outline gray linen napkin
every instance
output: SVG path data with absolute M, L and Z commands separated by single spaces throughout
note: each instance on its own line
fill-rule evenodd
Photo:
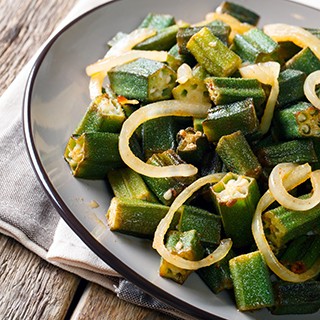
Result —
M 119 298 L 135 304 L 160 311 L 178 318 L 190 319 L 192 318 L 146 294 L 136 286 L 123 278 L 90 250 L 73 232 L 60 217 L 45 193 L 34 172 L 27 153 L 23 136 L 22 119 L 23 89 L 26 84 L 27 78 L 33 64 L 41 50 L 41 47 L 38 52 L 23 69 L 0 99 L 0 222 L 0 232 L 15 239 L 27 248 L 44 259 L 55 265 L 115 292 Z M 108 1 L 104 0 L 94 0 L 88 1 L 80 0 L 60 25 L 50 38 L 60 29 L 73 19 L 88 10 Z

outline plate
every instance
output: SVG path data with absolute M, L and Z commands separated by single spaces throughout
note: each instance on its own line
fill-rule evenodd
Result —
M 222 1 L 212 0 L 117 0 L 95 8 L 73 21 L 59 32 L 44 48 L 33 67 L 26 87 L 23 114 L 25 137 L 29 154 L 36 173 L 50 198 L 62 217 L 74 231 L 97 255 L 118 272 L 147 292 L 172 306 L 197 318 L 242 320 L 249 319 L 271 320 L 280 318 L 270 314 L 267 310 L 251 313 L 242 313 L 237 311 L 232 297 L 225 293 L 214 295 L 194 273 L 182 286 L 158 276 L 159 256 L 151 247 L 150 242 L 132 237 L 110 232 L 107 226 L 105 215 L 112 195 L 104 181 L 89 181 L 73 178 L 63 157 L 64 149 L 70 135 L 82 117 L 90 101 L 88 89 L 89 78 L 85 75 L 85 67 L 103 56 L 106 50 L 106 42 L 119 31 L 128 32 L 134 29 L 149 12 L 172 14 L 178 19 L 194 22 L 203 20 L 206 13 L 213 10 Z M 237 0 L 238 3 L 250 8 L 261 15 L 260 25 L 279 22 L 288 23 L 309 27 L 317 27 L 320 15 L 317 10 L 291 2 L 275 0 Z M 304 315 L 304 319 L 319 319 L 320 313 Z M 301 319 L 301 316 L 282 316 L 281 319 Z M 97 209 L 89 205 L 94 200 L 100 205 Z

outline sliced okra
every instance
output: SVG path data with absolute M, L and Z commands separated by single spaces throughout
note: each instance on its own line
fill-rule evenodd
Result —
M 295 55 L 301 50 L 301 47 L 298 46 L 293 43 L 294 42 L 288 41 L 278 42 L 279 46 L 279 54 L 282 61 L 286 61 L 290 59 Z
M 315 228 L 315 226 L 319 224 L 320 220 L 320 205 L 314 206 L 314 208 L 307 210 L 301 214 L 301 211 L 296 211 L 287 209 L 282 206 L 277 207 L 269 210 L 264 213 L 262 217 L 267 238 L 273 244 L 275 248 L 280 248 L 284 246 L 287 242 L 295 238 L 307 233 Z M 301 198 L 306 198 L 310 195 L 306 195 Z
M 254 178 L 258 178 L 262 171 L 262 167 L 257 158 L 253 152 L 251 147 L 245 137 L 241 131 L 237 131 L 229 135 L 225 135 L 221 137 L 216 147 L 216 151 L 219 156 L 228 169 L 230 171 L 237 174 L 248 176 Z
M 301 71 L 293 69 L 286 69 L 280 73 L 278 78 L 279 88 L 279 94 L 277 99 L 279 107 L 282 107 L 303 99 L 304 95 L 304 90 L 303 88 L 306 77 L 305 73 Z
M 165 64 L 157 61 L 141 58 L 134 61 L 111 69 L 108 73 L 111 87 L 117 95 L 121 95 L 129 99 L 136 99 L 144 103 L 167 99 L 171 99 L 172 90 L 175 85 L 176 77 L 176 73 L 169 67 Z
M 145 181 L 148 186 L 158 198 L 160 202 L 166 205 L 170 205 L 181 191 L 195 180 L 196 178 L 195 176 L 185 177 L 174 177 L 158 178 L 143 176 Z M 147 161 L 147 163 L 152 165 L 159 166 L 175 165 L 180 164 L 185 162 L 171 149 L 161 153 L 155 154 L 150 157 Z
M 320 136 L 320 113 L 318 109 L 313 106 L 309 103 L 305 102 L 300 102 L 287 108 L 276 111 L 274 118 L 274 120 L 276 127 L 284 138 L 285 139 L 289 139 L 306 138 L 310 137 L 319 138 Z
M 284 142 L 280 142 L 267 146 L 258 149 L 255 154 L 256 154 L 259 161 L 263 166 L 268 167 L 272 167 L 280 163 L 286 162 L 289 163 L 314 163 L 318 162 L 318 160 L 314 147 L 313 141 L 310 139 L 297 139 Z
M 175 254 L 188 260 L 196 261 L 201 259 L 204 254 L 204 250 L 202 246 L 198 235 L 195 230 L 192 230 L 184 232 L 174 231 L 169 232 L 167 236 L 166 245 L 167 249 L 173 254 Z M 175 266 L 165 260 L 162 257 L 159 272 L 160 276 L 171 279 L 179 284 L 183 284 L 192 272 L 192 270 L 186 270 Z
M 257 28 L 253 28 L 241 35 L 237 34 L 235 35 L 231 49 L 240 56 L 241 59 L 250 63 L 256 63 L 270 61 L 276 61 L 281 62 L 279 51 L 280 48 L 277 42 L 276 42 L 270 37 L 264 33 L 261 29 Z
M 274 297 L 272 285 L 268 268 L 266 263 L 262 255 L 259 251 L 256 251 L 240 255 L 230 259 L 229 263 L 231 275 L 233 280 L 235 297 L 237 306 L 240 311 L 246 311 L 259 309 L 274 306 Z
M 303 72 L 307 75 L 308 75 L 313 72 L 320 69 L 320 61 L 317 57 L 311 50 L 308 46 L 300 51 L 289 60 L 286 62 L 285 67 L 287 69 L 292 69 L 299 70 Z
M 139 26 L 139 28 L 149 28 L 157 30 L 161 30 L 165 28 L 175 24 L 175 20 L 174 16 L 167 14 L 162 14 L 149 13 L 142 21 Z
M 282 281 L 277 281 L 274 285 L 275 305 L 271 309 L 271 313 L 276 315 L 297 314 L 309 314 L 314 313 L 318 311 L 320 307 L 320 281 L 311 280 L 299 283 L 294 283 Z
M 192 54 L 198 62 L 201 65 L 212 75 L 221 77 L 228 76 L 234 73 L 240 66 L 242 61 L 240 57 L 231 50 L 217 37 L 206 27 L 203 27 L 202 29 L 191 37 L 187 44 L 187 48 Z
M 74 134 L 79 135 L 86 132 L 111 132 L 116 133 L 120 132 L 121 127 L 126 117 L 122 108 L 115 95 L 109 89 L 106 93 L 99 96 L 94 99 L 89 106 L 84 116 L 78 126 L 74 132 Z
M 143 200 L 151 202 L 158 202 L 157 198 L 153 194 L 149 188 L 148 188 L 140 174 L 139 174 L 130 168 L 124 167 L 126 168 L 121 168 L 112 170 L 108 173 L 107 177 L 113 191 L 114 195 L 118 198 L 127 198 Z
M 241 22 L 250 24 L 254 26 L 258 24 L 260 17 L 257 13 L 251 10 L 246 7 L 233 2 L 225 1 L 224 1 L 216 8 L 216 12 L 221 13 L 225 13 L 230 15 L 241 21 Z
M 202 122 L 203 130 L 207 137 L 209 141 L 218 141 L 222 136 L 230 134 L 236 131 L 241 130 L 244 135 L 252 134 L 257 131 L 259 124 L 255 109 L 252 97 L 245 100 L 236 102 L 224 105 L 222 105 L 209 109 L 207 118 Z
M 235 78 L 225 77 L 207 77 L 205 81 L 211 99 L 215 105 L 220 105 L 227 104 L 243 100 L 247 98 L 252 98 L 255 108 L 259 108 L 260 105 L 265 101 L 266 97 L 265 93 L 260 82 L 256 79 Z
M 234 247 L 244 247 L 250 245 L 254 242 L 251 230 L 252 220 L 257 204 L 260 198 L 260 194 L 258 185 L 255 179 L 246 176 L 233 174 L 234 173 L 229 172 L 217 183 L 214 186 L 210 187 L 217 211 L 220 215 L 222 219 L 223 227 L 227 237 L 232 239 Z
M 90 132 L 79 135 L 75 135 L 71 136 L 65 148 L 64 157 L 66 161 L 67 161 L 74 176 L 79 178 L 94 179 L 104 179 L 109 171 L 112 169 L 121 167 L 124 165 L 119 153 L 118 146 L 119 135 L 115 133 L 97 132 Z

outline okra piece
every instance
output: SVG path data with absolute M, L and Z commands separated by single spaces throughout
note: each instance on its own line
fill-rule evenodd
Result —
M 278 42 L 279 46 L 279 54 L 281 58 L 282 61 L 286 61 L 290 59 L 295 55 L 301 50 L 301 47 L 298 46 L 293 43 L 294 42 L 288 41 Z
M 320 61 L 314 53 L 307 47 L 300 51 L 294 56 L 289 60 L 286 62 L 285 67 L 287 69 L 292 69 L 299 70 L 303 72 L 307 75 L 308 75 L 313 72 L 320 69 Z
M 267 35 L 259 28 L 253 28 L 241 35 L 236 33 L 231 48 L 237 55 L 239 55 L 242 61 L 246 61 L 250 63 L 256 63 L 270 61 L 276 61 L 281 62 L 279 51 L 280 48 L 277 42 Z
M 186 57 L 180 54 L 178 50 L 178 46 L 176 43 L 168 52 L 167 62 L 168 66 L 174 70 L 176 73 L 177 71 L 177 70 L 185 61 L 186 63 Z
M 176 150 L 177 154 L 181 157 L 181 159 L 188 163 L 194 164 L 196 166 L 200 166 L 202 162 L 206 152 L 208 152 L 209 146 L 209 142 L 206 136 L 200 131 L 195 131 L 193 128 L 189 127 L 188 128 L 180 130 L 177 135 L 178 145 Z
M 142 21 L 138 28 L 149 28 L 157 30 L 161 30 L 167 27 L 171 26 L 175 24 L 175 20 L 174 16 L 167 14 L 161 14 L 149 13 Z
M 114 231 L 143 238 L 152 238 L 157 227 L 162 218 L 167 214 L 169 207 L 164 205 L 137 199 L 123 198 L 114 197 L 111 201 L 109 208 L 106 214 L 107 221 L 111 231 Z M 170 229 L 175 229 L 175 227 L 179 221 L 179 211 L 177 211 L 172 221 Z
M 171 99 L 172 90 L 175 85 L 176 77 L 176 73 L 164 63 L 147 59 L 141 58 L 131 62 L 115 67 L 108 72 L 111 87 L 116 94 L 124 96 L 129 99 L 136 99 L 145 103 L 168 99 Z
M 271 241 L 275 248 L 279 248 L 283 247 L 287 242 L 293 239 L 303 235 L 311 231 L 319 224 L 320 220 L 320 204 L 311 209 L 304 211 L 305 212 L 291 210 L 287 209 L 282 206 L 277 207 L 269 210 L 264 213 L 262 217 L 267 238 Z M 300 198 L 306 198 L 310 195 L 305 195 Z
M 246 254 L 240 255 L 230 259 L 229 263 L 231 275 L 233 280 L 235 296 L 237 307 L 240 311 L 246 311 L 259 309 L 274 306 L 274 296 L 268 268 L 261 253 L 259 251 L 255 251 Z
M 239 130 L 245 135 L 251 134 L 257 131 L 259 124 L 255 108 L 252 97 L 245 100 L 236 102 L 224 105 L 222 105 L 209 109 L 207 118 L 202 122 L 203 130 L 207 137 L 209 141 L 217 142 L 222 136 L 230 134 Z
M 196 178 L 195 176 L 185 177 L 176 177 L 156 178 L 145 176 L 143 176 L 144 179 L 149 188 L 150 188 L 160 201 L 162 203 L 166 205 L 170 205 L 181 191 L 195 180 Z M 172 150 L 168 150 L 164 152 L 152 155 L 147 161 L 147 163 L 152 165 L 159 166 L 175 165 L 180 164 L 185 162 Z
M 280 258 L 281 263 L 287 267 L 291 271 L 299 274 L 305 272 L 319 259 L 320 255 L 320 236 L 315 234 L 311 235 L 304 235 L 294 239 L 288 243 L 284 252 Z
M 204 26 L 189 26 L 191 27 L 179 28 L 176 38 L 177 38 L 177 44 L 179 49 L 179 53 L 184 55 L 188 55 L 191 53 L 190 52 L 187 48 L 187 44 L 191 37 L 202 29 Z M 225 23 L 221 21 L 216 20 L 205 26 L 210 29 L 209 30 L 227 46 L 228 44 L 228 40 L 231 30 L 230 26 Z
M 311 137 L 318 138 L 320 137 L 320 113 L 318 109 L 313 106 L 309 103 L 305 102 L 300 102 L 296 104 L 281 110 L 276 110 L 274 117 L 275 126 L 283 138 L 288 140 L 292 139 L 307 138 Z
M 219 156 L 228 169 L 230 171 L 236 174 L 243 175 L 254 178 L 258 178 L 261 173 L 262 169 L 261 165 L 252 150 L 250 145 L 241 131 L 237 131 L 231 134 L 221 137 L 216 147 L 216 151 Z
M 177 144 L 176 140 L 176 136 L 178 131 L 177 124 L 174 117 L 161 117 L 155 119 L 149 120 L 143 123 L 141 128 L 142 146 L 143 151 L 145 156 L 145 159 L 149 159 L 153 154 L 157 153 L 161 153 L 165 151 L 170 149 L 175 150 Z
M 244 23 L 247 23 L 252 25 L 255 26 L 258 24 L 260 17 L 257 13 L 247 8 L 236 3 L 231 2 L 227 1 L 224 1 L 216 8 L 216 12 L 221 13 L 225 13 L 230 15 L 234 17 L 240 21 Z
M 126 118 L 123 110 L 120 104 L 114 94 L 109 91 L 109 92 L 101 95 L 95 98 L 89 106 L 85 114 L 80 123 L 74 132 L 75 135 L 80 135 L 86 132 L 106 132 L 119 133 L 121 129 L 123 123 Z
M 311 280 L 306 282 L 298 283 L 294 283 L 281 281 L 277 281 L 274 285 L 275 305 L 271 309 L 271 313 L 276 315 L 295 314 L 309 314 L 314 313 L 318 311 L 320 307 L 320 281 Z
M 278 78 L 279 88 L 278 103 L 279 107 L 282 107 L 288 105 L 304 98 L 304 90 L 303 88 L 306 77 L 305 73 L 301 71 L 292 69 L 286 69 L 280 73 Z
M 214 264 L 207 267 L 201 268 L 197 270 L 197 273 L 203 281 L 209 288 L 213 292 L 216 294 L 226 289 L 233 289 L 233 283 L 230 272 L 229 264 L 229 260 L 235 256 L 234 252 L 231 249 L 226 256 L 226 257 Z M 207 249 L 209 255 L 213 250 L 211 249 Z
M 210 187 L 217 211 L 221 215 L 223 227 L 226 235 L 232 239 L 234 247 L 239 248 L 250 245 L 254 242 L 251 230 L 252 220 L 257 204 L 260 198 L 260 193 L 258 185 L 255 179 L 247 176 L 239 175 L 229 172 L 217 183 L 214 186 Z
M 172 25 L 170 26 L 157 31 L 157 34 L 145 40 L 134 47 L 134 49 L 141 50 L 164 50 L 166 51 L 170 49 L 176 42 L 176 36 L 179 29 L 179 25 Z
M 242 62 L 240 57 L 231 50 L 217 37 L 206 27 L 203 27 L 202 29 L 191 37 L 187 44 L 187 48 L 192 54 L 198 62 L 201 65 L 211 74 L 215 76 L 223 77 L 228 76 L 234 73 L 240 66 Z
M 139 174 L 130 168 L 121 168 L 109 171 L 107 177 L 113 191 L 114 195 L 118 198 L 127 198 L 143 200 L 151 202 L 158 202 L 158 200 L 147 186 L 144 181 L 140 174 Z
M 201 243 L 208 245 L 217 245 L 220 243 L 221 235 L 221 217 L 217 215 L 207 211 L 194 206 L 186 205 L 180 208 L 180 219 L 178 224 L 177 229 L 182 232 L 192 230 L 196 230 L 200 238 Z
M 64 157 L 69 165 L 73 175 L 78 178 L 93 179 L 104 179 L 110 170 L 124 166 L 118 150 L 118 145 L 119 135 L 115 133 L 97 132 L 90 132 L 88 133 L 84 133 L 80 135 L 75 135 L 71 136 L 65 148 Z
M 286 141 L 263 147 L 259 149 L 255 153 L 258 159 L 262 166 L 267 167 L 273 167 L 278 164 L 283 162 L 300 163 L 300 164 L 308 162 L 309 163 L 316 163 L 318 160 L 314 147 L 312 139 L 295 139 L 297 140 Z
M 233 78 L 227 77 L 207 77 L 205 81 L 211 99 L 215 105 L 222 105 L 232 103 L 243 100 L 247 98 L 252 98 L 255 108 L 259 108 L 266 98 L 266 96 L 260 82 L 256 79 Z
M 196 65 L 192 70 L 192 77 L 188 79 L 185 83 L 182 83 L 176 86 L 172 91 L 174 99 L 179 100 L 202 104 L 203 103 L 209 103 L 210 101 L 209 94 L 205 84 L 204 80 L 208 75 L 207 71 L 203 67 Z
M 204 254 L 204 250 L 200 242 L 199 236 L 195 230 L 191 230 L 185 232 L 173 231 L 169 232 L 167 237 L 166 246 L 168 250 L 172 253 L 189 260 L 195 261 L 201 259 Z M 192 272 L 192 270 L 186 270 L 175 266 L 165 260 L 162 257 L 159 272 L 160 276 L 170 279 L 182 285 L 188 277 Z

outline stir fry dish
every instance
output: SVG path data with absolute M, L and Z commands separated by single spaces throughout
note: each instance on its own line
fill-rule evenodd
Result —
M 250 9 L 233 2 L 223 2 L 206 15 L 202 21 L 194 23 L 177 19 L 169 14 L 150 13 L 129 33 L 119 31 L 108 43 L 108 49 L 104 57 L 85 68 L 89 81 L 90 104 L 66 145 L 64 156 L 74 177 L 85 179 L 105 179 L 115 193 L 106 214 L 106 220 L 111 231 L 148 239 L 151 249 L 159 252 L 159 275 L 182 285 L 192 273 L 196 273 L 215 295 L 227 290 L 234 297 L 235 305 L 241 312 L 267 308 L 275 315 L 316 313 L 320 307 L 320 93 L 320 29 L 278 23 L 259 26 L 259 15 Z

